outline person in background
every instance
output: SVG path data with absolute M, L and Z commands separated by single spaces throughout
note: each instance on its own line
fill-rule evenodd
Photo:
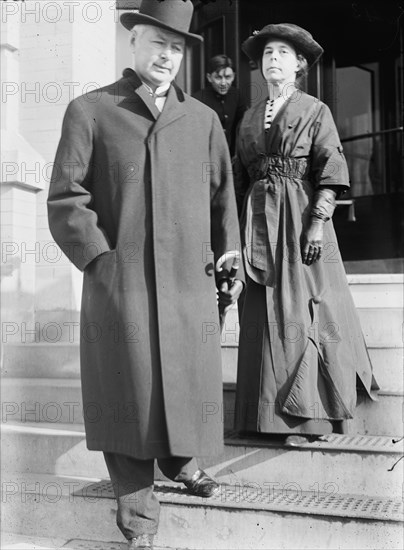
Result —
M 48 197 L 49 224 L 53 237 L 75 266 L 84 272 L 81 314 L 81 373 L 84 411 L 91 410 L 84 418 L 88 449 L 103 452 L 118 503 L 117 524 L 128 541 L 128 550 L 152 548 L 159 521 L 159 502 L 153 490 L 155 458 L 162 472 L 170 479 L 184 484 L 190 494 L 205 498 L 218 492 L 219 484 L 199 468 L 196 457 L 215 455 L 223 451 L 223 427 L 221 414 L 205 416 L 207 404 L 223 402 L 220 333 L 204 335 L 202 327 L 219 325 L 214 263 L 239 243 L 240 238 L 230 156 L 220 121 L 213 111 L 183 92 L 174 82 L 183 58 L 186 43 L 200 42 L 201 37 L 188 32 L 193 12 L 192 0 L 143 0 L 138 13 L 124 12 L 120 21 L 131 33 L 134 64 L 117 82 L 73 100 L 66 111 Z M 236 301 L 243 284 L 238 279 L 231 288 L 219 281 L 219 305 L 229 306 Z
M 207 87 L 196 92 L 193 96 L 214 110 L 218 115 L 224 129 L 229 147 L 232 158 L 235 152 L 236 133 L 237 127 L 246 109 L 246 104 L 238 89 L 233 86 L 235 75 L 232 59 L 223 54 L 219 54 L 210 59 L 206 76 L 208 83 Z
M 295 24 L 268 24 L 244 42 L 243 50 L 260 68 L 267 84 L 268 96 L 246 113 L 240 125 L 236 160 L 234 166 L 236 193 L 241 214 L 242 236 L 247 282 L 241 319 L 236 400 L 236 430 L 283 436 L 287 445 L 301 445 L 324 434 L 345 432 L 347 420 L 354 417 L 357 398 L 357 382 L 369 398 L 377 388 L 359 321 L 349 289 L 332 221 L 336 198 L 350 186 L 347 165 L 330 110 L 325 104 L 299 89 L 300 81 L 323 53 L 323 49 L 306 30 Z

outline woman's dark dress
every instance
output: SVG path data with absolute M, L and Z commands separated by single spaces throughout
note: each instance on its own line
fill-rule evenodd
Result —
M 236 187 L 239 205 L 244 204 L 242 225 L 245 265 L 249 277 L 241 320 L 236 405 L 236 429 L 256 432 L 321 434 L 344 431 L 344 421 L 353 417 L 356 404 L 356 384 L 357 376 L 370 396 L 372 390 L 377 389 L 358 318 L 349 289 L 332 221 L 325 222 L 323 255 L 319 261 L 309 266 L 303 264 L 300 255 L 300 242 L 303 228 L 309 220 L 313 193 L 318 186 L 340 187 L 341 191 L 349 187 L 348 171 L 335 125 L 328 107 L 317 99 L 298 91 L 281 107 L 269 130 L 264 130 L 265 101 L 247 111 L 240 126 L 237 161 L 235 165 Z

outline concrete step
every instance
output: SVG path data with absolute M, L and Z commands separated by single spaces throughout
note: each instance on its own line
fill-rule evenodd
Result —
M 317 487 L 318 491 L 350 492 L 400 498 L 403 480 L 403 471 L 400 466 L 390 470 L 403 453 L 403 442 L 393 443 L 390 437 L 345 436 L 335 434 L 325 437 L 320 441 L 298 447 L 285 447 L 282 438 L 268 437 L 241 438 L 233 433 L 226 433 L 224 454 L 220 456 L 200 459 L 200 466 L 223 483 L 234 484 L 247 483 L 272 484 L 276 487 L 298 487 L 302 490 L 309 491 Z M 79 426 L 47 424 L 3 424 L 2 461 L 5 470 L 26 473 L 41 473 L 84 477 L 93 476 L 103 478 L 108 477 L 102 453 L 87 451 L 85 441 L 85 435 Z M 156 472 L 156 479 L 165 479 L 160 472 Z
M 79 344 L 75 343 L 58 342 L 54 343 L 44 342 L 32 343 L 29 342 L 25 343 L 14 343 L 4 344 L 4 353 L 1 371 L 1 377 L 30 378 L 80 378 L 80 366 L 79 361 L 80 355 L 79 348 Z
M 378 310 L 382 309 L 390 310 L 394 309 L 402 310 L 404 302 L 403 290 L 404 286 L 404 277 L 399 274 L 384 274 L 372 275 L 349 275 L 348 279 L 351 293 L 359 313 L 363 318 L 365 335 L 367 331 L 366 315 L 373 319 L 376 312 L 362 313 L 363 309 Z M 62 309 L 60 310 L 39 310 L 35 312 L 35 322 L 31 324 L 23 324 L 17 328 L 12 322 L 8 330 L 10 340 L 23 342 L 74 343 L 79 343 L 80 332 L 84 330 L 80 325 L 80 311 Z M 230 330 L 233 323 L 239 319 L 236 306 L 227 316 L 227 323 Z M 391 315 L 399 316 L 399 310 Z M 379 321 L 379 327 L 385 324 Z M 369 335 L 370 341 L 373 342 L 371 335 Z M 387 323 L 392 324 L 392 318 Z M 389 313 L 385 314 L 389 317 Z
M 350 290 L 356 307 L 359 308 L 377 307 L 384 308 L 402 308 L 404 301 L 404 274 L 349 274 L 347 278 Z
M 0 534 L 0 548 L 3 550 L 57 550 L 65 548 L 72 550 L 127 550 L 127 542 L 105 542 L 93 540 L 73 539 L 68 540 L 60 538 L 52 538 L 40 536 L 32 537 L 24 535 L 19 535 L 4 532 Z M 158 547 L 154 546 L 154 550 L 182 550 L 178 548 Z
M 368 352 L 373 366 L 374 374 L 379 385 L 383 390 L 404 392 L 403 364 L 404 358 L 404 348 L 368 347 Z M 223 379 L 224 383 L 236 383 L 237 379 L 237 364 L 238 348 L 233 345 L 222 346 L 222 357 Z
M 53 312 L 37 312 L 37 321 L 31 326 L 17 326 L 13 322 L 3 329 L 4 354 L 2 368 L 2 375 L 8 377 L 79 378 L 79 349 L 78 344 L 80 333 L 86 328 L 79 326 L 79 312 L 62 310 Z M 402 363 L 403 335 L 403 299 L 404 277 L 399 274 L 385 274 L 381 275 L 352 275 L 348 277 L 350 287 L 360 318 L 366 342 L 370 350 L 396 349 L 385 353 L 394 357 L 395 365 L 401 353 L 401 367 Z M 228 312 L 222 336 L 224 362 L 228 361 L 229 347 L 238 345 L 239 335 L 238 313 L 236 305 Z M 385 387 L 382 381 L 383 388 L 390 388 L 390 381 Z M 380 369 L 379 376 L 384 370 Z M 390 365 L 390 356 L 387 361 Z M 225 378 L 227 382 L 233 381 Z M 236 367 L 234 363 L 233 373 Z
M 1 372 L 3 378 L 27 378 L 80 379 L 79 344 L 61 343 L 56 344 L 42 343 L 29 344 L 4 344 L 4 354 Z M 404 388 L 403 371 L 404 350 L 403 346 L 385 346 L 376 344 L 367 347 L 379 385 L 385 389 L 395 389 L 400 391 Z M 237 370 L 238 338 L 228 332 L 223 336 L 222 348 L 223 382 L 236 382 Z
M 385 499 L 352 495 L 277 491 L 270 488 L 222 485 L 218 495 L 207 500 L 189 496 L 176 484 L 156 483 L 156 494 L 162 504 L 159 532 L 155 542 L 157 546 L 203 550 L 338 549 L 391 549 L 402 548 L 403 537 L 402 524 L 402 502 L 394 499 Z M 33 536 L 47 533 L 47 537 L 60 537 L 76 539 L 123 542 L 115 524 L 115 503 L 110 482 L 66 476 L 28 475 L 9 475 L 3 478 L 2 489 L 3 508 L 3 523 L 10 532 Z
M 80 379 L 46 378 L 3 378 L 1 388 L 2 414 L 2 422 L 31 422 L 38 423 L 45 422 L 57 424 L 83 424 L 83 409 Z M 375 402 L 363 401 L 361 395 L 358 396 L 358 404 L 354 421 L 349 421 L 350 427 L 350 433 L 397 436 L 403 432 L 403 400 L 402 381 L 398 377 L 396 386 L 397 390 L 393 389 L 382 389 L 379 394 L 379 401 Z M 232 429 L 234 420 L 235 382 L 224 382 L 224 424 L 226 429 Z M 391 387 L 394 387 L 392 372 L 398 372 L 397 368 L 393 369 L 387 364 L 385 375 L 390 377 Z M 224 370 L 224 379 L 236 379 L 233 369 L 229 368 Z M 236 352 L 234 348 L 225 348 L 224 351 L 229 352 L 230 357 L 235 356 Z M 376 371 L 377 378 L 380 384 L 380 380 Z
M 376 435 L 383 435 L 395 437 L 403 433 L 403 412 L 404 396 L 402 392 L 388 391 L 381 390 L 378 395 L 378 401 L 365 400 L 359 393 L 357 406 L 354 419 L 348 420 L 349 434 Z M 235 394 L 236 388 L 234 383 L 224 383 L 224 425 L 226 430 L 232 430 L 234 425 L 235 403 Z
M 80 332 L 80 311 L 62 309 L 58 310 L 36 310 L 35 314 L 36 330 L 36 337 L 37 341 L 50 342 L 50 343 L 57 342 L 79 342 Z
M 71 424 L 83 424 L 83 408 L 80 379 L 74 378 L 3 378 L 1 388 L 2 414 L 2 422 L 32 422 L 37 423 L 41 422 Z
M 32 537 L 7 533 L 1 533 L 0 538 L 2 550 L 58 550 L 64 548 L 72 550 L 127 550 L 127 543 L 111 542 L 105 542 L 93 540 L 73 539 L 69 540 L 58 538 L 38 537 L 40 536 Z M 182 550 L 171 548 L 154 546 L 154 550 Z
M 402 308 L 365 308 L 357 310 L 358 312 L 365 341 L 367 346 L 376 347 L 403 347 L 403 334 L 404 312 Z

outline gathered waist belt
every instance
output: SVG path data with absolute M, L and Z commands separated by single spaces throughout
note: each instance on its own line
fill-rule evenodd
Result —
M 261 154 L 255 162 L 251 164 L 248 170 L 251 181 L 252 182 L 263 179 L 271 175 L 288 177 L 302 179 L 307 179 L 309 174 L 308 159 L 300 158 L 272 156 Z

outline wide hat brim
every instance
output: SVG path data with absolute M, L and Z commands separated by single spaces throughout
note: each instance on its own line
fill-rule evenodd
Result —
M 121 15 L 120 20 L 123 26 L 128 30 L 132 30 L 135 25 L 140 24 L 150 25 L 164 29 L 182 36 L 185 38 L 187 43 L 194 44 L 198 43 L 203 42 L 203 37 L 199 35 L 180 30 L 161 21 L 151 16 L 145 14 L 137 13 L 133 13 L 127 12 Z
M 297 25 L 285 23 L 283 24 L 272 24 L 265 26 L 262 30 L 245 40 L 242 45 L 242 50 L 247 54 L 249 58 L 255 62 L 259 61 L 262 57 L 263 51 L 265 46 L 270 39 L 274 39 L 285 40 L 291 43 L 307 60 L 309 67 L 315 64 L 324 52 L 323 48 L 315 41 L 310 33 Z

